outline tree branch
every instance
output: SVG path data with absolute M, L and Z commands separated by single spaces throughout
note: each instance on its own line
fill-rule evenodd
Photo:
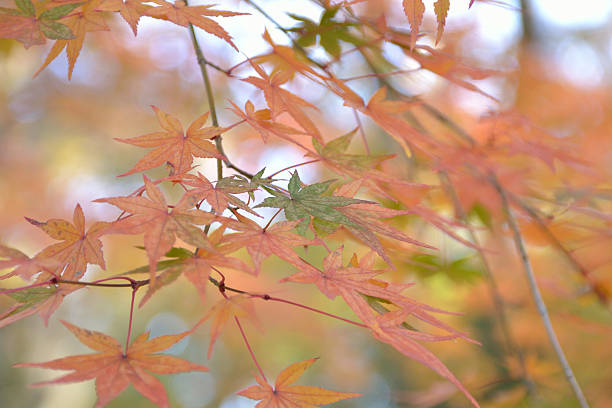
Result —
M 548 338 L 563 369 L 564 374 L 572 389 L 579 403 L 582 408 L 588 408 L 589 405 L 565 356 L 549 317 L 548 312 L 537 283 L 532 267 L 531 262 L 525 247 L 518 223 L 513 215 L 505 192 L 495 175 L 491 174 L 489 179 L 492 185 L 495 187 L 502 202 L 503 209 L 513 234 L 514 243 L 519 254 L 524 271 L 527 277 L 530 289 L 538 311 L 545 327 Z

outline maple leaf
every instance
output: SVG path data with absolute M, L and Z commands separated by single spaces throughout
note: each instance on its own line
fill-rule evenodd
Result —
M 259 65 L 250 60 L 253 67 L 261 78 L 251 76 L 241 80 L 251 84 L 262 90 L 267 103 L 270 109 L 272 119 L 276 118 L 279 114 L 286 111 L 307 133 L 322 141 L 322 136 L 313 122 L 299 107 L 307 107 L 317 109 L 316 107 L 303 99 L 280 87 L 291 79 L 291 71 L 277 71 L 268 76 L 267 72 Z
M 434 11 L 436 15 L 438 25 L 437 29 L 436 40 L 436 45 L 438 44 L 441 38 L 443 33 L 447 15 L 450 5 L 450 0 L 437 0 L 434 4 Z
M 286 46 L 278 45 L 274 42 L 266 29 L 263 34 L 263 38 L 272 48 L 272 53 L 258 58 L 256 59 L 263 62 L 270 61 L 274 63 L 276 68 L 272 71 L 287 71 L 291 78 L 297 72 L 311 79 L 317 78 L 326 79 L 311 68 L 310 63 L 301 53 L 296 52 L 293 48 Z
M 161 382 L 147 371 L 159 374 L 171 374 L 192 371 L 209 371 L 206 367 L 169 355 L 152 354 L 168 348 L 192 333 L 190 331 L 180 334 L 160 336 L 149 340 L 148 333 L 142 334 L 133 341 L 125 353 L 117 340 L 105 334 L 80 328 L 62 320 L 62 322 L 83 344 L 99 353 L 65 357 L 47 362 L 39 363 L 25 363 L 13 365 L 16 367 L 36 367 L 57 370 L 71 370 L 73 371 L 54 380 L 37 383 L 33 387 L 49 385 L 70 383 L 96 379 L 96 391 L 98 398 L 95 407 L 102 407 L 106 405 L 132 384 L 138 392 L 160 407 L 169 408 L 168 398 Z
M 81 6 L 83 3 L 66 4 L 45 10 L 38 16 L 36 16 L 36 10 L 34 5 L 31 0 L 14 0 L 18 9 L 12 9 L 0 7 L 0 38 L 13 38 L 23 43 L 26 49 L 33 45 L 41 45 L 46 43 L 45 37 L 51 39 L 60 39 L 69 40 L 75 37 L 69 27 L 57 21 L 67 15 L 76 8 Z
M 373 336 L 380 341 L 390 344 L 397 350 L 408 357 L 421 363 L 432 369 L 442 376 L 450 381 L 461 390 L 471 403 L 476 407 L 480 406 L 471 394 L 440 360 L 426 348 L 417 342 L 415 339 L 435 341 L 440 340 L 445 340 L 445 337 L 433 336 L 425 336 L 421 333 L 416 332 L 400 327 L 400 325 L 406 318 L 409 312 L 402 310 L 398 310 L 367 319 L 366 323 L 370 326 Z
M 371 314 L 371 309 L 366 299 L 366 295 L 390 303 L 396 302 L 398 306 L 406 303 L 405 298 L 392 290 L 392 286 L 386 282 L 374 279 L 378 275 L 386 271 L 373 269 L 374 252 L 370 252 L 358 260 L 355 253 L 347 266 L 342 266 L 342 256 L 343 246 L 331 253 L 323 260 L 323 271 L 314 268 L 299 272 L 281 280 L 281 282 L 314 283 L 325 296 L 332 300 L 339 294 L 358 317 L 367 322 Z M 410 303 L 410 310 L 414 309 Z
M 232 296 L 227 296 L 215 303 L 202 319 L 197 323 L 196 327 L 211 318 L 212 320 L 210 335 L 210 341 L 207 356 L 208 360 L 211 357 L 214 345 L 218 337 L 230 318 L 246 318 L 252 321 L 256 324 L 258 323 L 250 297 L 242 294 Z
M 68 60 L 68 78 L 71 79 L 72 74 L 75 64 L 83 45 L 86 33 L 96 31 L 110 31 L 103 18 L 104 14 L 102 10 L 98 8 L 101 4 L 103 0 L 91 0 L 82 5 L 81 11 L 75 12 L 62 19 L 62 23 L 66 25 L 72 32 L 73 36 L 71 39 L 58 39 L 54 44 L 42 65 L 34 75 L 37 75 L 57 57 L 65 47 L 66 53 Z
M 61 219 L 51 219 L 46 222 L 42 222 L 26 217 L 27 221 L 41 229 L 51 237 L 57 240 L 62 240 L 63 242 L 54 244 L 44 249 L 36 255 L 36 259 L 56 259 L 64 269 L 58 269 L 64 279 L 72 279 L 83 275 L 88 263 L 96 264 L 105 269 L 105 264 L 102 251 L 102 244 L 99 238 L 105 231 L 109 224 L 105 222 L 97 222 L 85 233 L 85 220 L 81 207 L 77 203 L 73 215 L 73 224 Z
M 160 274 L 156 280 L 155 285 L 149 285 L 149 289 L 141 301 L 141 305 L 158 290 L 172 283 L 181 275 L 186 277 L 195 287 L 203 301 L 205 300 L 206 288 L 210 284 L 209 279 L 210 272 L 214 269 L 229 269 L 254 274 L 254 271 L 240 259 L 228 256 L 226 253 L 232 248 L 222 247 L 218 247 L 221 241 L 226 227 L 222 225 L 207 236 L 211 249 L 198 248 L 195 252 L 189 251 L 183 248 L 172 248 L 165 256 L 173 259 L 162 261 L 157 264 L 157 270 L 163 269 L 165 271 Z M 148 271 L 148 266 L 130 272 L 132 273 Z
M 156 263 L 172 246 L 177 236 L 184 241 L 197 247 L 210 247 L 201 230 L 194 225 L 208 224 L 213 221 L 215 215 L 199 210 L 193 209 L 196 199 L 186 194 L 170 211 L 164 196 L 158 187 L 145 176 L 143 177 L 148 198 L 139 196 L 133 197 L 114 197 L 95 200 L 95 202 L 106 202 L 116 206 L 132 215 L 114 222 L 108 231 L 114 233 L 135 234 L 144 233 L 144 244 L 149 260 L 151 280 L 155 280 Z
M 254 192 L 264 187 L 274 189 L 277 187 L 272 183 L 277 181 L 269 177 L 263 177 L 266 168 L 262 169 L 249 178 L 238 174 L 230 177 L 225 177 L 217 182 L 217 187 L 221 187 L 234 194 L 241 192 L 247 192 L 251 201 L 255 200 Z
M 480 94 L 495 101 L 499 101 L 496 98 L 488 94 L 473 84 L 461 78 L 462 76 L 466 76 L 474 80 L 481 80 L 500 73 L 499 71 L 471 67 L 460 60 L 457 56 L 442 52 L 431 47 L 423 45 L 419 45 L 409 52 L 406 51 L 407 55 L 414 59 L 420 64 L 422 68 L 432 72 L 443 77 L 449 81 L 469 90 Z
M 155 106 L 151 106 L 156 114 L 158 122 L 165 131 L 152 133 L 137 137 L 125 139 L 116 138 L 117 141 L 141 147 L 157 147 L 148 153 L 129 171 L 120 175 L 121 177 L 156 167 L 167 162 L 172 166 L 173 174 L 183 174 L 191 168 L 194 157 L 225 159 L 209 140 L 219 136 L 223 133 L 223 129 L 215 126 L 203 128 L 204 123 L 208 120 L 208 113 L 203 114 L 190 125 L 185 133 L 181 124 L 175 117 L 164 112 Z
M 426 156 L 431 157 L 432 155 L 431 151 L 438 145 L 433 141 L 431 137 L 427 137 L 419 132 L 405 120 L 396 116 L 409 110 L 419 103 L 415 100 L 408 101 L 402 100 L 391 100 L 387 99 L 387 89 L 381 86 L 372 96 L 366 106 L 355 106 L 356 109 L 368 116 L 390 135 L 401 145 L 408 156 L 411 156 L 411 148 L 416 147 Z M 353 104 L 352 100 L 345 100 L 345 104 Z
M 374 168 L 383 162 L 395 156 L 396 155 L 378 155 L 370 154 L 364 155 L 352 154 L 348 154 L 347 150 L 357 129 L 355 129 L 344 135 L 330 141 L 323 145 L 313 138 L 313 145 L 317 154 L 308 153 L 307 156 L 317 158 L 325 165 L 335 172 L 349 177 L 353 179 L 361 179 L 366 186 L 374 192 L 383 196 L 393 199 L 388 193 L 380 184 L 391 185 L 406 192 L 406 194 L 415 197 L 421 195 L 431 187 L 425 184 L 408 182 L 399 178 L 391 176 L 389 174 Z
M 152 7 L 146 4 L 147 0 L 106 0 L 101 5 L 100 9 L 110 11 L 119 12 L 121 16 L 128 24 L 136 37 L 137 34 L 137 28 L 140 18 L 147 15 L 148 10 L 152 8 Z
M 45 325 L 47 327 L 49 319 L 52 314 L 61 304 L 67 295 L 77 290 L 83 288 L 77 285 L 51 285 L 47 286 L 41 286 L 22 290 L 6 294 L 17 302 L 8 309 L 0 314 L 0 328 L 36 313 L 42 318 Z
M 298 20 L 300 24 L 287 30 L 299 34 L 299 38 L 295 41 L 302 47 L 307 47 L 315 44 L 318 38 L 319 45 L 329 54 L 335 58 L 339 58 L 342 51 L 340 41 L 347 42 L 357 46 L 362 46 L 366 44 L 363 40 L 351 34 L 350 28 L 357 25 L 354 23 L 335 20 L 334 18 L 340 9 L 340 4 L 332 7 L 328 6 L 322 14 L 318 23 L 306 17 L 288 13 L 291 18 Z
M 466 336 L 447 326 L 426 312 L 427 306 L 411 300 L 401 295 L 401 291 L 410 285 L 391 284 L 374 278 L 385 270 L 373 270 L 373 251 L 358 260 L 355 254 L 347 266 L 342 265 L 342 247 L 325 257 L 323 271 L 302 271 L 282 280 L 303 283 L 314 283 L 330 300 L 340 295 L 360 319 L 370 327 L 375 338 L 383 342 L 390 344 L 403 354 L 429 367 L 452 382 L 477 406 L 476 402 L 462 385 L 437 357 L 416 341 L 443 341 Z M 405 321 L 410 315 L 450 332 L 450 335 L 439 336 L 408 329 Z M 381 299 L 400 308 L 375 317 L 369 304 L 364 295 L 376 299 Z
M 281 282 L 287 282 L 314 283 L 322 293 L 332 300 L 339 295 L 344 296 L 348 292 L 354 291 L 369 292 L 368 286 L 372 283 L 371 279 L 385 271 L 383 270 L 372 270 L 374 252 L 371 252 L 363 257 L 359 263 L 355 254 L 349 265 L 343 268 L 342 261 L 342 257 L 343 245 L 325 257 L 323 261 L 323 271 L 317 270 L 314 274 L 310 271 L 300 272 L 283 279 Z M 377 290 L 375 295 L 370 296 L 376 296 L 381 294 L 380 290 Z M 371 287 L 380 289 L 379 285 Z M 346 301 L 351 306 L 350 302 Z
M 243 193 L 255 190 L 248 185 L 241 185 L 232 182 L 234 178 L 224 178 L 217 181 L 216 185 L 213 185 L 203 174 L 199 173 L 197 176 L 188 174 L 183 177 L 182 183 L 194 188 L 189 190 L 189 194 L 195 196 L 198 201 L 205 200 L 210 204 L 215 213 L 220 214 L 231 204 L 256 216 L 261 217 L 257 213 L 247 206 L 243 201 L 231 194 Z
M 249 99 L 245 104 L 245 109 L 243 111 L 231 101 L 228 102 L 234 107 L 229 109 L 243 119 L 260 134 L 264 143 L 267 142 L 268 136 L 272 134 L 288 141 L 302 147 L 299 143 L 289 136 L 304 134 L 304 132 L 274 121 L 272 119 L 271 114 L 269 109 L 264 109 L 255 111 L 254 106 Z
M 368 201 L 338 196 L 324 196 L 323 194 L 328 190 L 333 180 L 314 184 L 301 188 L 301 183 L 297 170 L 292 175 L 288 185 L 289 197 L 284 194 L 272 190 L 268 191 L 275 197 L 269 197 L 255 207 L 262 207 L 283 208 L 287 220 L 301 220 L 296 229 L 302 236 L 306 233 L 311 217 L 315 217 L 331 223 L 347 225 L 357 227 L 357 224 L 340 212 L 337 208 L 359 203 L 368 203 Z
M 14 276 L 19 276 L 24 279 L 28 280 L 37 273 L 44 270 L 48 271 L 59 267 L 60 263 L 56 260 L 47 258 L 31 258 L 19 250 L 5 246 L 0 244 L 0 258 L 8 258 L 0 261 L 0 270 L 7 268 L 15 268 L 3 275 L 0 275 L 0 281 Z
M 417 37 L 419 28 L 422 22 L 425 10 L 425 6 L 422 0 L 403 0 L 403 4 L 404 12 L 408 19 L 411 28 L 410 43 L 412 48 L 416 42 Z
M 228 17 L 249 14 L 245 13 L 217 10 L 211 10 L 212 5 L 187 6 L 185 2 L 181 0 L 171 3 L 161 0 L 151 0 L 151 2 L 159 5 L 158 7 L 154 7 L 146 9 L 146 15 L 156 18 L 170 21 L 178 25 L 187 27 L 191 24 L 200 28 L 224 40 L 229 44 L 237 51 L 239 50 L 232 41 L 232 38 L 223 27 L 213 20 L 205 16 L 218 17 L 216 16 Z
M 426 248 L 435 249 L 434 247 L 414 239 L 405 233 L 382 221 L 381 219 L 394 217 L 413 213 L 412 211 L 406 210 L 397 210 L 384 207 L 377 203 L 365 202 L 361 202 L 338 208 L 338 211 L 350 220 L 352 224 L 344 224 L 343 226 L 363 243 L 378 253 L 389 265 L 393 265 L 382 244 L 375 233 L 384 235 L 391 238 Z M 334 194 L 338 196 L 351 197 L 355 195 L 361 186 L 361 180 L 356 180 L 345 184 L 338 189 Z
M 261 262 L 273 254 L 295 266 L 300 270 L 314 268 L 302 259 L 291 247 L 299 246 L 314 245 L 319 243 L 319 241 L 313 241 L 290 231 L 301 221 L 283 221 L 275 223 L 267 228 L 263 228 L 253 221 L 236 213 L 237 220 L 225 219 L 220 221 L 232 229 L 240 232 L 226 234 L 223 236 L 222 243 L 228 246 L 222 249 L 228 252 L 232 252 L 244 247 L 251 257 L 255 268 L 255 275 L 259 274 L 261 267 Z
M 313 386 L 302 386 L 292 385 L 318 358 L 313 358 L 305 361 L 292 364 L 281 372 L 276 379 L 274 387 L 270 386 L 266 381 L 258 377 L 255 378 L 259 385 L 255 385 L 239 392 L 239 395 L 255 400 L 262 400 L 255 406 L 259 408 L 282 408 L 286 407 L 299 408 L 314 408 L 324 405 L 330 404 L 344 399 L 360 397 L 362 394 L 337 392 Z

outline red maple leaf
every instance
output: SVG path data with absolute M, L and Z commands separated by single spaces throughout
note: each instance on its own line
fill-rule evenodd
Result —
M 228 296 L 223 298 L 216 303 L 211 308 L 196 326 L 196 327 L 212 317 L 212 322 L 210 334 L 210 340 L 207 357 L 210 359 L 216 340 L 230 318 L 246 318 L 258 325 L 258 321 L 249 295 L 238 294 L 240 295 Z

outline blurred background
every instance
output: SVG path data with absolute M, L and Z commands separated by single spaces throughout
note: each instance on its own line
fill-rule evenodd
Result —
M 111 32 L 89 32 L 70 82 L 67 78 L 67 63 L 64 53 L 33 79 L 51 45 L 26 49 L 15 40 L 0 39 L 0 241 L 32 256 L 53 241 L 22 219 L 71 218 L 75 204 L 80 202 L 88 222 L 111 219 L 118 214 L 111 206 L 91 202 L 97 198 L 129 194 L 143 183 L 139 174 L 117 179 L 141 157 L 141 150 L 112 140 L 158 131 L 151 104 L 179 118 L 185 127 L 208 109 L 200 73 L 187 30 L 165 21 L 142 18 L 136 38 L 123 20 L 111 15 L 106 19 Z M 452 0 L 441 48 L 460 57 L 470 65 L 502 72 L 474 83 L 500 103 L 423 70 L 391 78 L 391 84 L 411 95 L 418 95 L 473 132 L 491 111 L 512 109 L 558 137 L 581 141 L 575 153 L 590 162 L 597 173 L 600 211 L 609 217 L 612 173 L 612 6 L 609 0 L 481 0 L 468 9 L 468 0 Z M 393 221 L 419 239 L 441 249 L 435 253 L 393 254 L 400 267 L 390 275 L 393 280 L 417 283 L 406 293 L 416 299 L 464 315 L 444 317 L 444 321 L 471 334 L 482 346 L 454 342 L 428 345 L 485 407 L 572 407 L 576 405 L 546 337 L 511 243 L 484 228 L 489 212 L 483 202 L 472 214 L 483 228 L 479 235 L 484 246 L 496 251 L 487 258 L 506 306 L 512 338 L 524 355 L 526 369 L 537 388 L 536 397 L 526 399 L 526 387 L 517 379 L 518 363 L 505 348 L 479 258 L 473 251 L 413 218 Z M 298 310 L 262 302 L 256 307 L 259 324 L 246 324 L 252 346 L 270 379 L 291 363 L 317 356 L 322 357 L 304 377 L 302 383 L 364 394 L 364 398 L 337 403 L 334 407 L 465 407 L 468 403 L 451 384 L 362 331 Z M 125 339 L 130 296 L 127 289 L 83 289 L 66 298 L 45 329 L 40 317 L 32 316 L 0 330 L 0 400 L 3 407 L 93 406 L 96 397 L 92 382 L 32 389 L 27 385 L 59 374 L 35 369 L 12 369 L 12 365 L 90 352 L 61 325 L 59 319 Z M 561 342 L 590 403 L 595 407 L 612 407 L 612 346 L 611 310 L 585 289 L 585 282 L 541 234 L 525 225 L 531 256 Z M 234 394 L 253 383 L 254 368 L 235 327 L 229 325 L 217 343 L 211 360 L 206 360 L 209 324 L 168 351 L 211 368 L 209 373 L 185 373 L 161 378 L 175 407 L 253 407 L 255 402 Z M 217 20 L 232 34 L 241 54 L 217 38 L 197 30 L 206 58 L 224 69 L 270 51 L 261 35 L 266 27 L 276 43 L 290 45 L 286 36 L 244 1 L 219 1 L 218 9 L 247 12 L 252 15 Z M 152 336 L 181 332 L 191 327 L 219 297 L 212 287 L 204 305 L 191 285 L 178 279 L 135 313 L 134 333 L 150 330 Z M 306 159 L 298 149 L 274 139 L 264 145 L 255 133 L 240 126 L 223 138 L 227 155 L 240 167 L 252 173 L 266 167 L 270 173 Z M 268 259 L 263 277 L 232 276 L 230 283 L 309 304 L 337 314 L 351 316 L 341 300 L 330 301 L 312 287 L 276 283 L 292 269 L 280 260 Z M 603 286 L 610 287 L 612 235 L 607 224 L 601 234 L 558 228 L 559 239 L 573 240 L 572 252 Z M 327 92 L 297 79 L 288 88 L 321 109 L 314 115 L 326 141 L 354 128 L 354 116 Z M 238 79 L 253 74 L 248 66 L 236 68 L 234 79 L 211 69 L 221 126 L 235 123 L 238 118 L 227 109 L 230 100 L 242 107 L 248 98 L 260 109 L 266 104 L 259 91 Z M 140 237 L 116 235 L 104 238 L 107 272 L 91 266 L 86 273 L 91 280 L 147 264 L 145 253 L 137 249 Z M 319 22 L 323 9 L 317 0 L 261 1 L 257 3 L 286 29 L 299 24 L 287 11 Z M 376 18 L 385 13 L 388 25 L 409 29 L 399 1 L 370 0 L 354 7 L 358 13 Z M 401 153 L 400 147 L 373 124 L 364 120 L 372 153 Z M 341 79 L 369 72 L 367 64 L 359 53 L 349 53 L 333 68 Z M 414 69 L 414 62 L 397 46 L 384 46 L 379 57 L 380 66 Z M 108 407 L 147 407 L 151 404 L 131 388 Z M 434 44 L 435 30 L 432 1 L 427 1 L 421 44 Z M 335 177 L 320 166 L 300 168 L 300 176 L 306 184 Z M 434 193 L 424 202 L 438 213 L 453 216 L 452 206 Z M 380 85 L 374 80 L 350 83 L 361 95 L 369 97 Z M 431 174 L 413 161 L 412 180 L 431 183 Z M 199 170 L 215 179 L 215 161 L 201 159 Z M 585 175 L 572 179 L 573 193 L 593 182 Z M 320 60 L 332 59 L 319 45 L 307 49 Z M 176 199 L 181 189 L 170 187 L 165 191 Z M 363 251 L 359 244 L 349 242 L 346 249 Z M 154 177 L 165 176 L 163 168 L 148 173 Z M 24 282 L 10 280 L 4 287 L 19 286 Z M 10 299 L 2 297 L 0 306 L 7 309 Z M 541 183 L 553 178 L 543 171 Z M 12 2 L 1 0 L 0 6 L 13 7 Z M 322 256 L 316 249 L 307 256 Z

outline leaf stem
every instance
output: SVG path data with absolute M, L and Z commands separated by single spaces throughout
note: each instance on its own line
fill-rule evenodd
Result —
M 250 296 L 257 297 L 266 300 L 274 301 L 288 304 L 311 311 L 320 314 L 357 326 L 362 328 L 369 329 L 367 325 L 326 312 L 309 306 L 287 300 L 280 298 L 270 296 L 266 294 L 264 295 L 259 295 L 255 294 Z
M 264 233 L 270 225 L 274 218 L 279 214 L 282 209 L 283 208 L 279 208 L 276 212 L 270 219 L 263 229 Z
M 524 271 L 527 277 L 530 289 L 539 313 L 545 327 L 548 338 L 551 343 L 559 361 L 563 369 L 564 374 L 572 389 L 579 403 L 582 408 L 588 408 L 589 405 L 567 359 L 559 342 L 549 316 L 546 305 L 543 299 L 536 280 L 532 267 L 530 259 L 525 247 L 519 226 L 512 212 L 505 192 L 495 175 L 491 174 L 489 178 L 491 183 L 495 188 L 501 200 L 503 209 L 513 234 L 514 243 L 519 254 Z
M 53 280 L 48 280 L 50 281 L 46 281 L 33 284 L 21 287 L 9 289 L 2 290 L 0 291 L 0 295 L 11 294 L 9 293 L 14 293 L 25 290 L 43 286 L 48 286 L 53 284 Z
M 209 281 L 219 288 L 223 288 L 222 295 L 226 296 L 223 292 L 228 291 L 248 295 L 253 298 L 257 298 L 268 301 L 269 300 L 288 304 L 308 310 L 320 314 L 364 328 L 369 328 L 367 325 L 338 316 L 312 307 L 284 299 L 271 296 L 267 294 L 261 294 L 253 293 L 225 285 L 224 278 L 220 282 L 209 276 Z M 223 276 L 214 266 L 213 269 L 218 272 Z
M 246 346 L 250 354 L 253 361 L 262 377 L 266 382 L 268 381 L 260 365 L 257 360 L 248 340 L 245 333 L 243 328 L 237 316 L 234 316 L 234 319 L 239 329 Z
M 138 289 L 138 286 L 133 286 L 132 289 L 131 296 L 130 313 L 129 315 L 128 330 L 125 347 L 125 356 L 127 356 L 132 329 L 133 317 L 134 306 L 135 300 L 135 296 Z
M 275 176 L 284 171 L 294 168 L 309 164 L 313 163 L 318 162 L 321 160 L 319 159 L 313 159 L 313 160 L 289 166 L 278 171 L 267 177 L 270 178 L 271 178 Z

